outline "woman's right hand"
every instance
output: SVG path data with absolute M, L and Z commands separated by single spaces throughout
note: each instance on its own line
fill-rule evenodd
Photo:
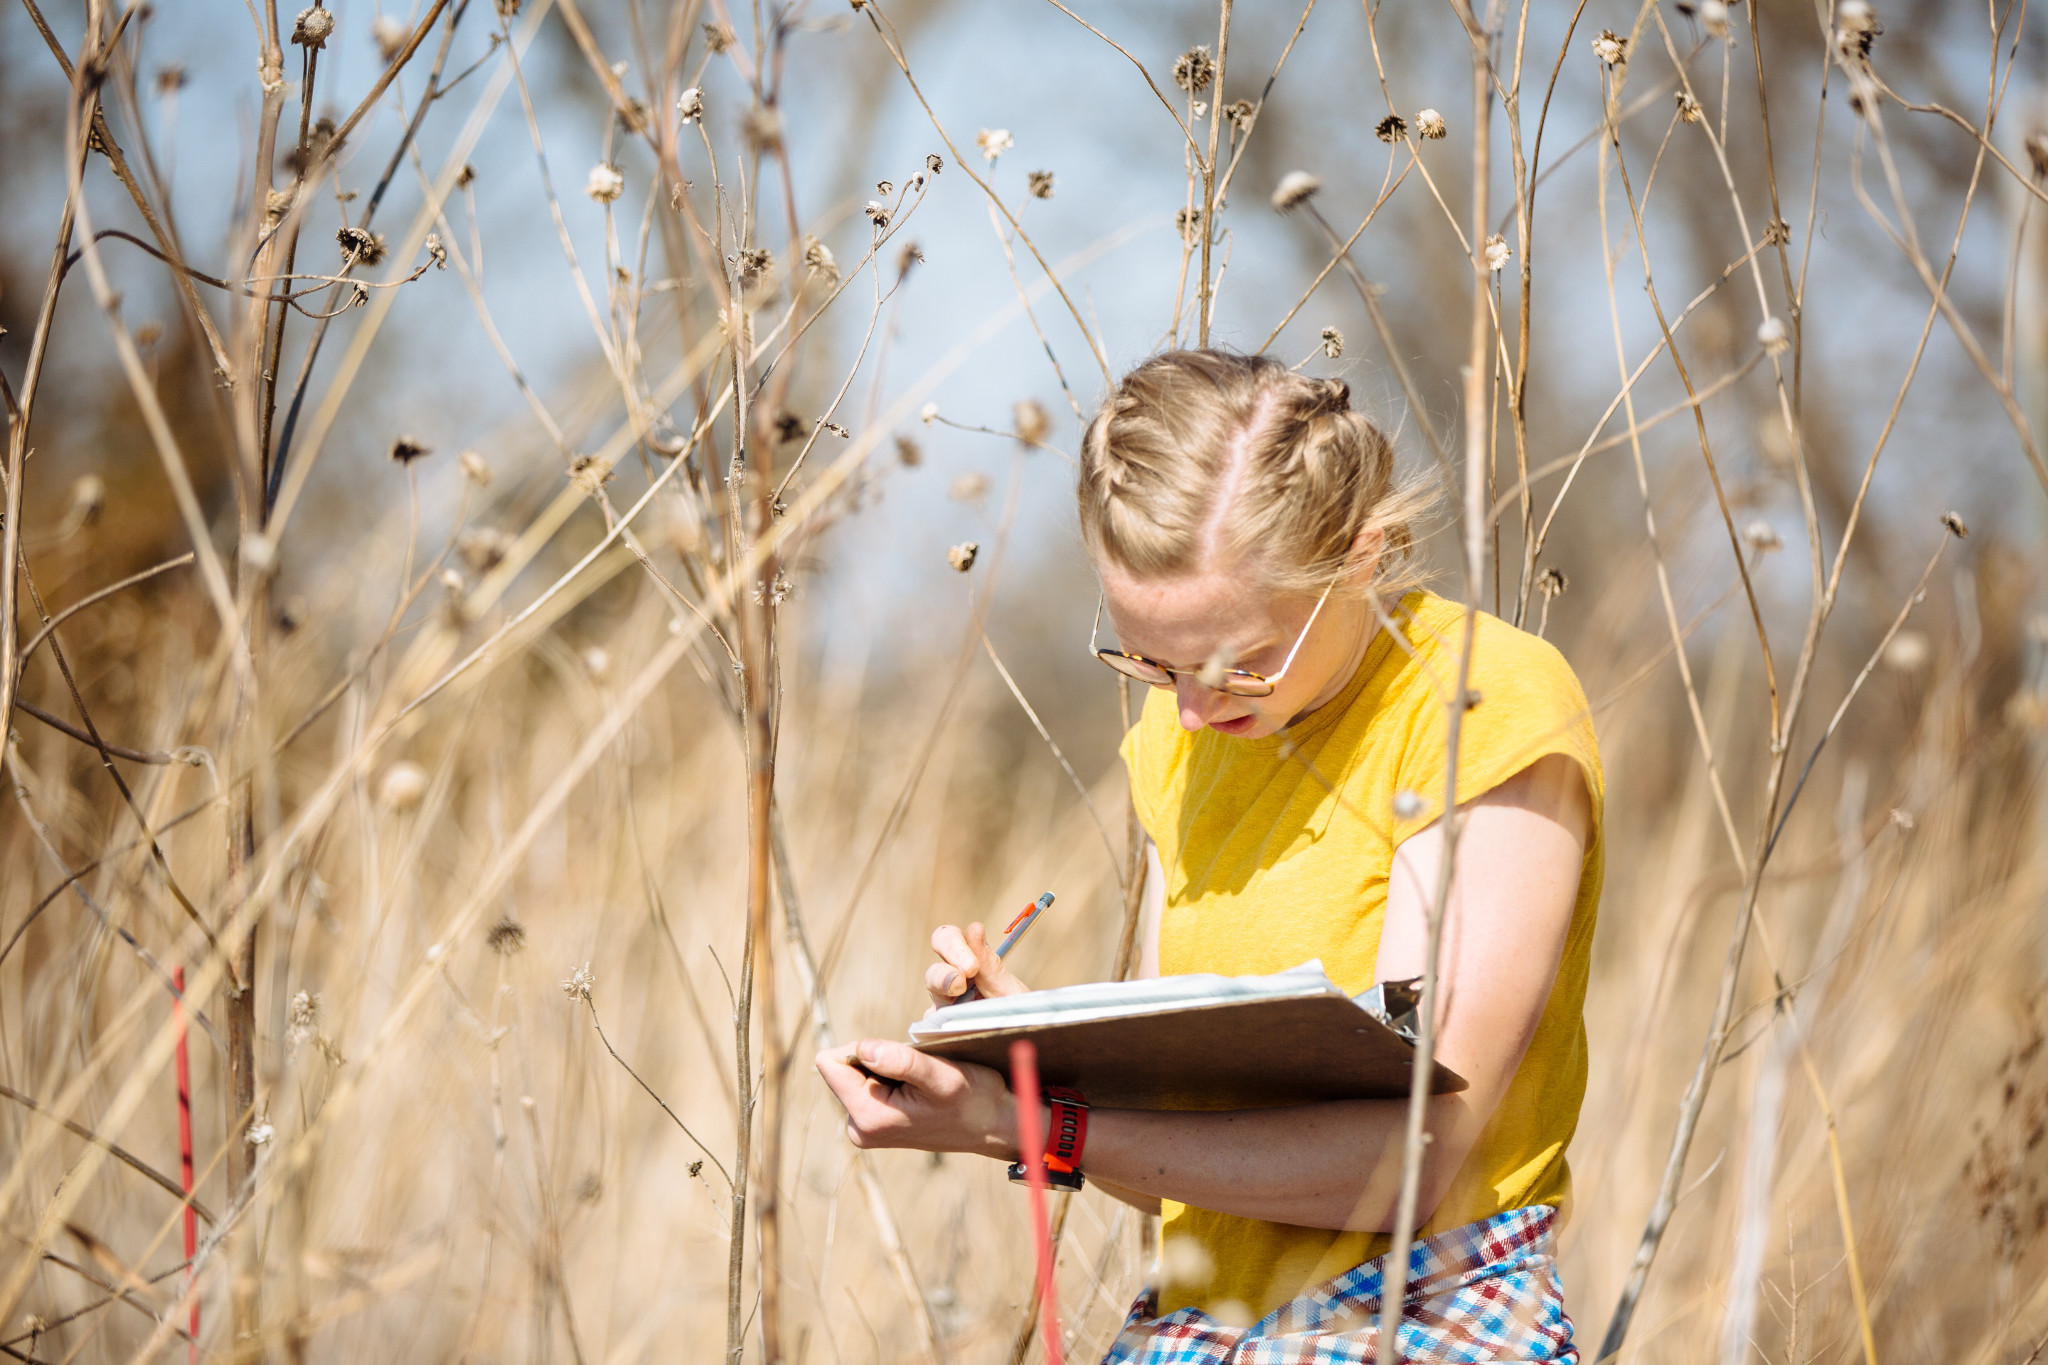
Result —
M 932 933 L 931 945 L 940 960 L 928 966 L 924 983 L 935 1008 L 957 1003 L 972 985 L 985 997 L 1025 993 L 1031 988 L 1007 970 L 988 939 L 984 926 L 976 922 L 964 928 L 944 924 Z

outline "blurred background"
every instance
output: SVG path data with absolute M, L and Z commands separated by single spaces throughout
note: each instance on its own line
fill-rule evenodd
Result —
M 237 6 L 0 8 L 0 348 L 21 504 L 17 649 L 65 606 L 203 545 L 207 554 L 78 611 L 19 670 L 9 737 L 0 873 L 0 1344 L 15 1359 L 138 1359 L 192 1348 L 209 1358 L 712 1359 L 738 1302 L 744 1352 L 796 1361 L 1022 1359 L 1032 1272 L 1022 1202 L 988 1161 L 851 1151 L 807 1059 L 820 1038 L 903 1033 L 932 928 L 1060 896 L 1016 964 L 1038 986 L 1108 977 L 1123 925 L 1129 849 L 1115 680 L 1084 652 L 1095 592 L 1073 515 L 1074 448 L 1111 375 L 1197 332 L 1190 143 L 1224 110 L 1211 340 L 1345 379 L 1419 475 L 1463 445 L 1474 131 L 1469 40 L 1451 7 L 1235 4 L 1221 85 L 1176 86 L 1176 58 L 1219 39 L 1215 9 L 1140 4 L 560 5 L 470 0 L 391 11 L 343 0 L 317 50 L 279 14 L 279 83 L 265 105 L 266 15 Z M 1488 14 L 1502 90 L 1489 118 L 1497 318 L 1488 571 L 1475 600 L 1560 644 L 1592 698 L 1610 787 L 1609 868 L 1588 1017 L 1593 1059 L 1561 1266 L 1589 1359 L 1638 1252 L 1738 928 L 1749 925 L 1712 1084 L 1625 1359 L 2031 1359 L 2048 1327 L 2048 1067 L 2039 778 L 2048 719 L 2044 480 L 2026 451 L 2048 428 L 2048 48 L 2021 6 L 1877 5 L 1533 3 Z M 1072 1356 L 1099 1358 L 1155 1252 L 1141 1218 L 1090 1193 L 1067 1213 L 1058 1277 Z M 770 993 L 736 1057 L 750 915 L 744 678 L 769 699 L 776 757 Z M 777 1287 L 766 1296 L 750 1230 L 736 1299 L 728 1271 L 736 1129 L 752 1123 L 754 1180 L 780 1193 Z M 179 1149 L 172 968 L 212 974 L 188 1002 L 196 1250 L 179 1223 Z M 44 307 L 75 166 L 95 243 Z M 751 465 L 734 467 L 730 338 L 750 319 Z M 136 192 L 66 112 L 90 83 Z M 1422 544 L 1446 596 L 1466 593 L 1448 511 Z M 768 524 L 783 528 L 766 581 L 722 586 Z M 224 988 L 200 921 L 251 964 L 245 994 Z M 771 1120 L 738 1100 L 767 1051 Z M 1293 172 L 1322 182 L 1305 210 L 1272 202 Z M 304 290 L 291 312 L 248 304 L 256 287 Z M 164 243 L 199 275 L 200 326 Z M 1311 210 L 1356 243 L 1340 266 Z

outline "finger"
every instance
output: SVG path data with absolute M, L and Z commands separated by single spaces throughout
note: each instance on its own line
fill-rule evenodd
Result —
M 959 998 L 966 991 L 970 976 L 946 962 L 930 964 L 926 970 L 924 980 L 928 994 L 938 1003 L 949 1003 Z
M 866 1039 L 857 1044 L 856 1059 L 872 1073 L 887 1080 L 928 1090 L 942 1081 L 947 1067 L 935 1059 L 904 1043 L 886 1039 Z
M 973 945 L 982 930 L 980 924 L 970 924 L 964 933 L 957 925 L 943 925 L 934 931 L 931 941 L 934 952 L 945 962 L 970 977 L 981 967 L 981 955 Z

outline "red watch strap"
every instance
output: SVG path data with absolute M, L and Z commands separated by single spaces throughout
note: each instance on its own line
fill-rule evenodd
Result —
M 1047 1148 L 1044 1155 L 1046 1167 L 1051 1171 L 1070 1172 L 1078 1170 L 1085 1145 L 1088 1123 L 1088 1105 L 1079 1091 L 1069 1087 L 1048 1087 L 1043 1092 L 1051 1111 Z

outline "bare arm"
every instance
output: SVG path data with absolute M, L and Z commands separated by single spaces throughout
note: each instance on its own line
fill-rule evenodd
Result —
M 1512 1080 L 1548 999 L 1572 915 L 1591 818 L 1589 796 L 1577 766 L 1559 756 L 1543 759 L 1466 806 L 1442 948 L 1441 1059 L 1471 1082 L 1467 1091 L 1433 1100 L 1420 1207 L 1433 1211 Z M 1229 1113 L 1167 1113 L 1093 1110 L 1084 1162 L 1089 1177 L 1142 1208 L 1163 1197 L 1226 1213 L 1305 1226 L 1381 1230 L 1390 1226 L 1398 1190 L 1403 1102 L 1359 1101 Z M 893 1041 L 869 1040 L 856 1045 L 860 1060 L 895 1084 L 869 1080 L 848 1064 L 855 1047 L 821 1054 L 818 1068 L 849 1110 L 849 1135 L 858 1146 L 973 1151 L 1014 1159 L 1015 1105 L 998 1072 L 938 1061 Z M 1381 980 L 1420 973 L 1443 833 L 1433 826 L 1407 841 L 1397 853 L 1378 965 Z

